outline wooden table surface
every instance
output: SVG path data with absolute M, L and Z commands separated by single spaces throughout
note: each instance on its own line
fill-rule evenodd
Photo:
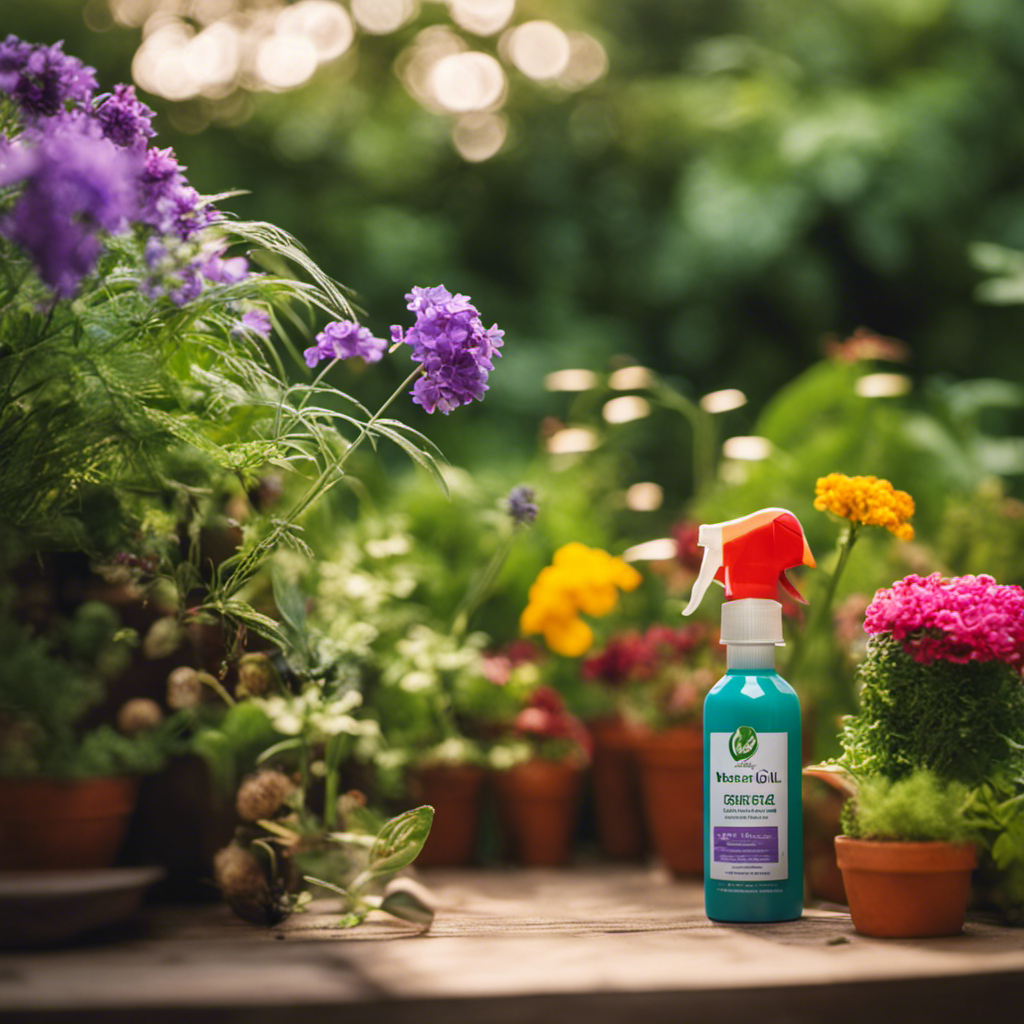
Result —
M 334 927 L 339 915 L 328 902 L 273 929 L 259 929 L 238 920 L 223 906 L 147 906 L 135 927 L 102 943 L 0 955 L 0 1018 L 7 1024 L 86 1021 L 203 1024 L 210 1022 L 344 1024 L 348 1021 L 567 1024 L 727 1021 L 754 1014 L 757 1023 L 867 1021 L 898 1012 L 900 1024 L 928 1019 L 932 1024 L 966 1014 L 1016 1007 L 1012 1020 L 1024 1020 L 1024 932 L 972 917 L 959 937 L 925 940 L 873 940 L 856 934 L 844 909 L 811 906 L 799 922 L 767 925 L 721 925 L 705 919 L 699 882 L 674 881 L 656 870 L 602 867 L 561 870 L 439 871 L 420 874 L 439 905 L 436 919 L 428 934 L 382 916 L 348 932 Z

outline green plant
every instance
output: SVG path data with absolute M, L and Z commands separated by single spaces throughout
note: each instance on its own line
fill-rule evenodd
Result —
M 130 658 L 130 647 L 114 610 L 101 602 L 84 602 L 69 619 L 58 619 L 45 633 L 33 632 L 7 615 L 0 617 L 0 776 L 38 775 L 56 777 L 109 775 L 130 772 L 150 772 L 159 769 L 171 752 L 184 748 L 185 717 L 179 714 L 164 717 L 151 700 L 126 704 L 119 719 L 121 730 L 107 723 L 87 728 L 82 724 L 87 712 L 103 700 L 108 684 L 123 672 Z
M 842 809 L 843 834 L 854 838 L 898 842 L 966 842 L 975 836 L 965 815 L 970 790 L 964 785 L 956 782 L 944 783 L 935 773 L 925 769 L 919 769 L 897 780 L 878 775 L 861 778 L 858 782 L 855 795 Z
M 866 656 L 860 667 L 861 709 L 844 720 L 841 738 L 843 753 L 839 761 L 857 775 L 882 775 L 896 780 L 919 768 L 929 768 L 942 778 L 976 786 L 993 778 L 1007 766 L 1019 765 L 1024 734 L 1024 695 L 1019 674 L 1001 661 L 974 661 L 964 664 L 943 660 L 924 663 L 915 660 L 891 634 L 881 633 L 870 637 Z

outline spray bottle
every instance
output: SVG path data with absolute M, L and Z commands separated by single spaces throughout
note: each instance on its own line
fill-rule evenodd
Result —
M 693 613 L 713 579 L 726 587 L 721 619 L 721 642 L 727 646 L 727 671 L 707 695 L 704 706 L 704 830 L 705 908 L 708 918 L 720 921 L 766 922 L 798 919 L 803 911 L 803 856 L 801 780 L 801 724 L 799 700 L 793 688 L 774 671 L 774 647 L 783 643 L 779 584 L 798 601 L 804 600 L 785 572 L 792 567 L 815 564 L 798 519 L 785 509 L 768 508 L 728 522 L 700 526 L 698 542 L 705 554 L 685 615 Z

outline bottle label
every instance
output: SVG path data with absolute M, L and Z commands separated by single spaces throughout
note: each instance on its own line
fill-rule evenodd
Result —
M 712 732 L 709 738 L 708 767 L 710 774 L 709 814 L 710 844 L 710 878 L 721 880 L 785 880 L 789 877 L 787 784 L 788 738 L 787 732 L 759 732 L 744 724 L 732 732 Z

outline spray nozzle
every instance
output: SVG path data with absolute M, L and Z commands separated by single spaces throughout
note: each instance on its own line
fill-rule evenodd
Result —
M 694 585 L 690 600 L 683 614 L 688 615 L 695 611 L 712 581 L 717 581 L 725 587 L 727 601 L 751 598 L 777 600 L 780 585 L 796 600 L 807 603 L 787 575 L 787 569 L 802 565 L 814 567 L 815 563 L 798 520 L 790 511 L 779 508 L 767 508 L 740 518 L 717 524 L 707 524 L 700 527 L 698 543 L 705 551 L 698 578 Z

